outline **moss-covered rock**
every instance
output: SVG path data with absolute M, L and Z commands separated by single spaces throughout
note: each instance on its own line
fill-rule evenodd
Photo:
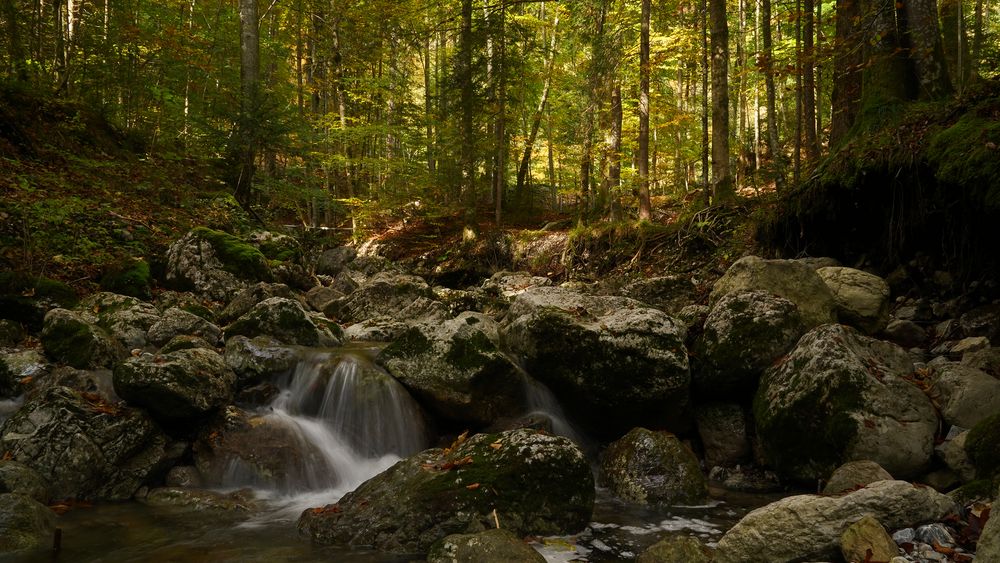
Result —
M 431 548 L 427 558 L 427 563 L 545 563 L 545 558 L 535 550 L 508 530 L 502 529 L 494 529 L 472 534 L 456 534 L 450 535 L 435 543 Z
M 651 546 L 638 556 L 635 563 L 709 563 L 711 559 L 711 550 L 692 537 L 686 536 L 669 536 Z
M 130 296 L 146 300 L 151 299 L 152 277 L 149 264 L 144 259 L 126 259 L 113 264 L 107 269 L 101 278 L 100 285 L 102 290 L 113 293 Z
M 710 403 L 698 406 L 696 415 L 697 429 L 703 447 L 706 466 L 710 468 L 717 466 L 732 467 L 749 461 L 752 453 L 749 429 L 752 423 L 748 424 L 747 415 L 742 406 L 734 403 Z
M 219 354 L 212 350 L 200 348 L 191 348 L 160 355 L 144 354 L 121 363 L 114 369 L 114 386 L 116 393 L 130 404 L 144 408 L 158 420 L 170 425 L 191 423 L 201 419 L 227 404 L 232 398 L 236 377 Z
M 71 311 L 57 308 L 46 314 L 40 340 L 46 353 L 52 359 L 79 369 L 112 367 L 116 361 L 125 355 L 124 348 L 103 329 L 93 323 L 93 319 Z
M 52 308 L 71 308 L 76 305 L 79 299 L 76 293 L 70 286 L 58 281 L 43 277 L 35 277 L 8 271 L 0 273 L 0 317 L 16 321 L 35 331 L 41 328 L 45 314 Z
M 94 395 L 84 395 L 65 387 L 54 386 L 31 396 L 27 402 L 0 426 L 0 451 L 9 452 L 13 459 L 33 469 L 47 481 L 51 497 L 57 499 L 68 498 L 122 500 L 130 498 L 141 485 L 165 472 L 172 462 L 167 451 L 168 439 L 151 418 L 142 411 L 108 403 Z
M 690 379 L 684 326 L 664 313 L 627 298 L 586 296 L 563 288 L 544 287 L 531 289 L 514 298 L 508 315 L 509 323 L 501 331 L 503 347 L 520 359 L 528 373 L 548 386 L 574 418 L 593 432 L 605 437 L 616 437 L 636 426 L 678 429 L 686 423 L 684 412 L 688 404 Z
M 299 531 L 320 543 L 350 546 L 370 546 L 378 550 L 406 553 L 424 553 L 437 541 L 452 534 L 479 531 L 494 527 L 498 519 L 501 527 L 519 536 L 575 533 L 583 529 L 591 517 L 595 493 L 590 468 L 581 450 L 567 439 L 522 429 L 496 434 L 478 434 L 446 450 L 432 449 L 403 460 L 346 495 L 336 504 L 306 510 L 298 522 Z
M 267 259 L 282 262 L 292 262 L 300 260 L 303 255 L 303 250 L 301 245 L 297 239 L 289 235 L 267 231 L 256 231 L 248 235 L 247 241 L 258 249 Z
M 106 330 L 128 349 L 142 348 L 149 344 L 148 330 L 161 319 L 160 311 L 151 304 L 135 297 L 106 292 L 101 292 L 90 295 L 81 301 L 76 311 L 85 316 L 95 316 L 97 324 Z
M 177 335 L 172 338 L 165 344 L 161 347 L 158 353 L 164 355 L 177 351 L 198 348 L 214 351 L 214 347 L 202 338 L 198 336 L 182 335 Z
M 266 258 L 258 249 L 227 233 L 200 227 L 193 230 L 171 245 L 167 252 L 166 282 L 184 290 L 192 290 L 206 298 L 219 301 L 226 300 L 249 283 L 270 280 L 272 276 Z
M 992 478 L 1000 474 L 1000 412 L 984 419 L 971 429 L 966 439 L 965 448 L 976 469 L 977 475 L 982 478 Z
M 498 349 L 499 338 L 495 321 L 479 313 L 464 313 L 457 318 L 440 324 L 418 324 L 408 329 L 379 354 L 377 361 L 433 412 L 451 421 L 484 425 L 491 423 L 501 416 L 513 414 L 524 410 L 524 379 L 518 368 Z
M 51 546 L 55 523 L 55 514 L 44 505 L 25 495 L 5 493 L 0 495 L 0 555 L 26 555 L 33 551 L 40 551 Z
M 332 332 L 331 327 L 336 325 L 310 316 L 298 301 L 279 297 L 272 297 L 259 303 L 248 312 L 226 327 L 225 334 L 227 338 L 239 335 L 250 337 L 263 336 L 270 336 L 286 344 L 309 346 L 334 346 L 340 343 L 339 337 Z
M 238 388 L 246 387 L 269 379 L 273 376 L 290 371 L 299 362 L 299 357 L 294 351 L 277 340 L 269 336 L 259 336 L 252 338 L 239 335 L 227 339 L 224 356 L 227 365 L 237 374 Z
M 19 322 L 7 319 L 0 319 L 0 347 L 9 347 L 17 345 L 23 339 L 25 334 L 23 328 Z
M 208 511 L 226 513 L 246 513 L 256 510 L 258 506 L 254 498 L 253 491 L 249 489 L 244 489 L 226 493 L 203 489 L 171 487 L 161 487 L 150 490 L 148 494 L 137 499 L 143 504 L 154 507 L 165 507 L 182 508 L 200 512 Z
M 231 298 L 226 307 L 218 315 L 219 324 L 228 324 L 249 312 L 261 302 L 273 297 L 279 297 L 289 299 L 295 299 L 295 295 L 287 285 L 278 283 L 259 282 L 241 291 Z
M 601 481 L 619 498 L 639 504 L 666 505 L 675 504 L 693 504 L 704 500 L 708 495 L 707 482 L 700 469 L 698 460 L 692 452 L 672 434 L 665 432 L 656 432 L 641 428 L 634 428 L 625 436 L 609 445 L 603 456 L 601 466 Z
M 402 274 L 395 272 L 381 272 L 367 280 L 352 292 L 330 303 L 323 311 L 327 316 L 341 322 L 356 322 L 381 316 L 385 316 L 400 320 L 415 320 L 415 314 L 407 314 L 406 309 L 419 299 L 433 300 L 434 296 L 431 289 L 424 280 L 416 276 Z
M 14 493 L 27 496 L 41 503 L 46 503 L 50 500 L 49 496 L 48 485 L 38 473 L 24 464 L 14 461 L 0 461 L 0 493 Z
M 806 334 L 782 362 L 766 371 L 754 400 L 754 415 L 764 456 L 773 467 L 785 476 L 808 481 L 824 478 L 844 461 L 868 459 L 874 461 L 896 476 L 913 476 L 925 467 L 931 456 L 938 421 L 933 405 L 922 391 L 904 378 L 914 371 L 906 351 L 894 345 L 862 336 L 855 330 L 842 325 L 824 325 Z
M 876 334 L 886 327 L 889 317 L 889 286 L 882 278 L 860 270 L 844 267 L 823 267 L 816 270 L 833 295 L 837 309 L 837 315 L 840 322 L 851 325 L 870 335 Z
M 161 347 L 175 337 L 180 335 L 200 337 L 213 346 L 220 344 L 222 339 L 222 329 L 199 316 L 176 307 L 173 307 L 164 312 L 161 318 L 149 328 L 147 335 L 150 343 Z

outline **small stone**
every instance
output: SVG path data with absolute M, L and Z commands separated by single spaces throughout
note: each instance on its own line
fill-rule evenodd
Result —
M 890 341 L 907 348 L 919 346 L 925 343 L 927 339 L 927 333 L 922 327 L 913 321 L 896 319 L 890 322 L 883 332 L 883 336 Z
M 988 338 L 981 336 L 977 337 L 968 337 L 958 341 L 950 350 L 950 354 L 955 357 L 960 358 L 965 354 L 989 348 L 990 346 L 990 342 Z
M 887 561 L 898 554 L 898 547 L 881 524 L 875 518 L 866 515 L 846 529 L 841 537 L 841 553 L 846 561 Z
M 935 544 L 947 547 L 951 547 L 955 545 L 955 540 L 945 526 L 939 523 L 921 526 L 916 529 L 916 536 L 919 541 L 933 546 Z
M 898 544 L 913 543 L 916 539 L 916 531 L 912 528 L 904 528 L 893 533 L 892 536 L 893 541 Z

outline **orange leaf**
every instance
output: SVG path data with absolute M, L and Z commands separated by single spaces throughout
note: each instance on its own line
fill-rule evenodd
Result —
M 473 483 L 469 485 L 466 486 L 466 489 L 471 490 L 475 490 L 479 488 L 480 486 L 481 485 L 477 482 L 478 483 Z

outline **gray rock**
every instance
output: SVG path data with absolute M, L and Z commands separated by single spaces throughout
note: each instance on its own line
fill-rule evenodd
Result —
M 55 525 L 55 514 L 44 505 L 25 495 L 5 493 L 0 495 L 0 555 L 26 555 L 33 551 L 40 551 L 51 546 Z
M 896 531 L 891 536 L 894 542 L 898 544 L 908 543 L 912 543 L 916 541 L 916 530 L 910 526 Z
M 840 551 L 845 561 L 851 562 L 862 561 L 888 561 L 899 553 L 899 548 L 880 523 L 876 519 L 866 515 L 856 522 L 852 524 L 843 532 L 840 542 Z
M 712 558 L 710 550 L 701 544 L 697 539 L 687 536 L 668 536 L 651 546 L 638 556 L 635 563 L 710 563 Z
M 116 393 L 130 404 L 144 408 L 158 420 L 170 424 L 185 424 L 195 422 L 228 403 L 232 398 L 236 377 L 219 354 L 213 351 L 195 348 L 160 355 L 144 354 L 130 359 L 118 365 L 114 372 L 114 385 Z
M 601 467 L 601 481 L 618 497 L 630 502 L 654 505 L 693 504 L 705 500 L 708 492 L 706 480 L 693 453 L 672 434 L 665 432 L 655 432 L 642 428 L 634 428 L 625 436 L 609 445 L 602 458 Z
M 347 246 L 341 246 L 324 251 L 317 259 L 315 269 L 317 274 L 328 275 L 337 275 L 343 270 L 345 266 L 357 257 L 357 252 L 355 248 Z
M 918 487 L 902 481 L 879 481 L 863 489 L 838 497 L 803 495 L 786 498 L 753 511 L 727 532 L 719 542 L 714 563 L 771 563 L 777 561 L 806 560 L 833 560 L 840 556 L 839 544 L 842 535 L 849 526 L 867 514 L 889 529 L 897 529 L 929 521 L 937 521 L 957 510 L 957 506 L 946 496 L 926 487 Z M 803 533 L 803 523 L 808 523 L 808 533 Z
M 938 458 L 964 482 L 971 482 L 975 477 L 975 467 L 965 449 L 965 444 L 968 437 L 968 430 L 963 430 L 952 436 L 950 432 L 948 438 L 943 442 L 935 447 L 935 453 Z M 955 430 L 956 426 L 951 429 Z
M 893 344 L 868 338 L 843 325 L 824 325 L 806 334 L 782 362 L 766 371 L 755 398 L 754 413 L 763 452 L 769 463 L 785 476 L 808 481 L 823 478 L 843 462 L 853 460 L 873 460 L 897 477 L 917 475 L 929 461 L 938 424 L 934 407 L 922 391 L 903 377 L 913 374 L 913 366 L 906 352 Z
M 778 359 L 789 352 L 806 330 L 806 326 L 795 304 L 788 300 L 760 290 L 730 292 L 719 299 L 714 305 L 705 321 L 703 332 L 696 346 L 695 362 L 692 377 L 695 391 L 715 399 L 729 396 L 742 398 L 755 390 L 761 373 Z
M 91 400 L 65 387 L 53 387 L 30 399 L 0 427 L 0 450 L 11 452 L 12 458 L 34 469 L 49 483 L 49 493 L 53 499 L 70 498 L 120 500 L 128 499 L 144 483 L 166 469 L 165 464 L 169 462 L 166 436 L 146 414 L 138 410 Z
M 752 453 L 745 412 L 739 404 L 712 403 L 697 408 L 697 430 L 702 442 L 707 467 L 722 466 L 733 466 L 749 461 Z
M 0 352 L 0 399 L 7 398 L 12 398 L 20 395 L 26 387 L 24 381 L 31 381 L 25 378 L 36 379 L 43 376 L 50 371 L 51 367 L 40 353 L 36 350 L 23 350 L 6 353 Z
M 808 328 L 836 321 L 836 303 L 828 287 L 815 271 L 807 265 L 793 260 L 765 260 L 755 256 L 746 256 L 736 261 L 715 284 L 710 295 L 710 305 L 714 305 L 724 296 L 741 290 L 758 289 L 780 296 L 796 304 Z
M 846 462 L 836 469 L 830 477 L 823 490 L 823 494 L 831 495 L 843 493 L 862 488 L 874 482 L 893 479 L 892 475 L 875 462 L 866 460 Z
M 391 342 L 402 336 L 410 327 L 411 324 L 388 317 L 380 316 L 375 318 L 362 321 L 351 325 L 344 329 L 344 334 L 345 338 L 352 341 L 369 342 Z
M 103 292 L 88 296 L 75 309 L 83 314 L 96 316 L 96 323 L 114 336 L 126 349 L 142 348 L 149 344 L 147 332 L 161 318 L 159 310 L 151 304 L 133 297 Z
M 330 330 L 334 328 L 340 332 L 334 323 L 321 321 L 315 317 L 309 316 L 297 301 L 279 297 L 273 297 L 260 302 L 250 311 L 225 328 L 226 338 L 241 335 L 249 337 L 270 336 L 285 344 L 309 346 L 334 346 L 339 344 L 341 340 Z
M 219 324 L 228 324 L 254 309 L 260 303 L 273 297 L 279 297 L 287 299 L 296 299 L 293 293 L 287 285 L 279 283 L 273 283 L 259 282 L 237 293 L 219 315 Z
M 39 394 L 52 387 L 66 387 L 78 392 L 87 394 L 96 397 L 105 402 L 113 404 L 121 401 L 114 390 L 112 372 L 106 369 L 92 370 L 79 370 L 65 365 L 54 369 L 45 377 L 36 382 L 30 392 L 31 397 Z
M 271 276 L 266 259 L 257 249 L 228 234 L 198 227 L 170 245 L 166 255 L 166 282 L 180 289 L 190 289 L 202 297 L 216 301 L 226 301 L 253 282 L 270 280 Z
M 951 356 L 960 359 L 966 354 L 990 348 L 990 341 L 985 337 L 979 336 L 977 337 L 968 337 L 960 340 L 953 345 L 949 352 Z
M 868 334 L 876 334 L 886 327 L 889 317 L 889 285 L 877 276 L 856 269 L 843 267 L 827 267 L 818 269 L 817 273 L 830 289 L 836 303 L 838 319 L 842 322 L 853 326 Z
M 153 489 L 145 496 L 137 500 L 148 506 L 184 508 L 201 512 L 209 511 L 216 512 L 249 512 L 257 509 L 257 504 L 254 500 L 252 490 L 245 489 L 227 493 L 193 488 L 162 487 Z
M 314 310 L 320 312 L 324 311 L 330 304 L 338 299 L 343 298 L 344 294 L 335 288 L 318 285 L 308 291 L 305 296 L 306 303 Z
M 220 328 L 204 319 L 187 311 L 174 307 L 165 311 L 161 319 L 150 327 L 148 331 L 148 338 L 151 343 L 162 346 L 176 336 L 183 335 L 200 337 L 213 346 L 218 345 L 221 341 L 222 332 Z
M 499 338 L 496 322 L 482 314 L 468 312 L 450 321 L 437 324 L 424 323 L 415 325 L 406 331 L 379 354 L 377 362 L 399 381 L 417 398 L 432 411 L 448 420 L 487 426 L 501 416 L 522 411 L 525 405 L 524 394 L 524 379 L 518 368 L 498 349 Z
M 524 292 L 529 289 L 537 287 L 547 287 L 552 285 L 551 279 L 540 276 L 535 276 L 527 272 L 498 271 L 494 274 L 480 286 L 488 292 L 493 292 L 502 297 L 508 300 Z
M 947 424 L 970 428 L 990 415 L 1000 412 L 1000 381 L 983 371 L 949 361 L 934 368 L 929 395 L 938 404 L 942 417 Z
M 125 351 L 104 329 L 97 326 L 93 317 L 67 310 L 58 308 L 50 310 L 45 316 L 41 336 L 41 341 L 46 355 L 55 360 L 79 369 L 110 367 L 119 359 L 125 356 Z
M 494 529 L 472 534 L 455 534 L 447 536 L 433 545 L 427 557 L 427 563 L 508 563 L 512 562 L 533 563 L 542 563 L 546 561 L 544 557 L 511 532 L 503 529 Z
M 629 298 L 587 296 L 561 288 L 536 288 L 514 297 L 509 313 L 510 322 L 501 331 L 503 347 L 521 359 L 527 372 L 549 387 L 570 414 L 593 431 L 609 437 L 636 426 L 678 427 L 685 423 L 683 414 L 688 402 L 690 377 L 685 346 L 686 331 L 682 324 L 658 310 L 648 308 Z
M 1000 561 L 1000 517 L 992 517 L 987 522 L 982 532 L 977 546 L 976 561 L 989 562 Z M 1000 498 L 999 493 L 997 498 Z
M 49 502 L 50 498 L 47 484 L 37 472 L 26 465 L 15 461 L 0 461 L 0 494 L 13 493 L 27 496 L 43 504 Z
M 718 482 L 727 490 L 759 494 L 779 492 L 785 489 L 777 475 L 773 472 L 748 465 L 738 465 L 731 468 L 718 466 L 712 468 L 709 475 L 710 480 Z
M 420 277 L 390 272 L 381 272 L 366 281 L 355 290 L 330 304 L 323 312 L 329 317 L 345 323 L 356 322 L 380 316 L 386 316 L 403 320 L 408 320 L 400 317 L 400 313 L 419 298 L 434 299 L 432 290 Z
M 594 499 L 593 479 L 584 453 L 568 439 L 521 429 L 497 434 L 478 434 L 449 450 L 432 449 L 403 460 L 342 498 L 337 504 L 306 510 L 298 522 L 300 532 L 319 543 L 347 546 L 369 546 L 381 551 L 408 553 L 425 552 L 438 540 L 453 534 L 494 527 L 496 517 L 502 527 L 517 535 L 546 535 L 574 533 L 583 529 L 591 517 Z
M 995 377 L 1000 378 L 1000 347 L 991 347 L 989 348 L 968 353 L 963 356 L 961 361 L 962 365 L 981 370 Z
M 909 348 L 921 346 L 925 344 L 928 338 L 927 333 L 922 327 L 913 321 L 896 319 L 889 322 L 882 335 L 888 340 L 905 348 Z
M 710 307 L 703 305 L 689 305 L 684 307 L 677 313 L 677 317 L 685 326 L 689 333 L 696 328 L 700 329 L 704 324 L 710 311 Z
M 959 323 L 965 336 L 983 336 L 994 342 L 1000 342 L 1000 303 L 994 303 L 976 308 L 962 315 L 959 320 Z
M 161 347 L 158 353 L 162 355 L 181 350 L 200 348 L 215 351 L 215 346 L 211 345 L 204 339 L 198 336 L 182 335 L 177 335 L 172 338 L 165 344 Z
M 227 366 L 234 371 L 237 377 L 237 386 L 241 388 L 268 380 L 273 376 L 287 372 L 295 367 L 299 359 L 296 352 L 270 336 L 259 336 L 252 338 L 239 335 L 231 338 L 226 342 L 224 357 Z
M 675 312 L 691 302 L 696 287 L 689 278 L 681 276 L 662 276 L 642 279 L 630 283 L 621 289 L 621 295 L 632 298 L 666 312 Z
M 943 524 L 938 523 L 934 523 L 921 526 L 916 529 L 916 537 L 919 541 L 933 546 L 936 544 L 946 547 L 955 547 L 955 540 Z
M 805 257 L 803 258 L 797 258 L 796 261 L 804 264 L 815 270 L 828 267 L 838 267 L 842 264 L 837 260 L 831 257 Z

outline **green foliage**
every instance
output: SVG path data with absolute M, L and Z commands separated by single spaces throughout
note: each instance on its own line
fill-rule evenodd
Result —
M 126 258 L 111 265 L 100 280 L 100 287 L 105 291 L 126 295 L 148 300 L 152 297 L 151 292 L 152 278 L 149 265 L 145 260 Z

